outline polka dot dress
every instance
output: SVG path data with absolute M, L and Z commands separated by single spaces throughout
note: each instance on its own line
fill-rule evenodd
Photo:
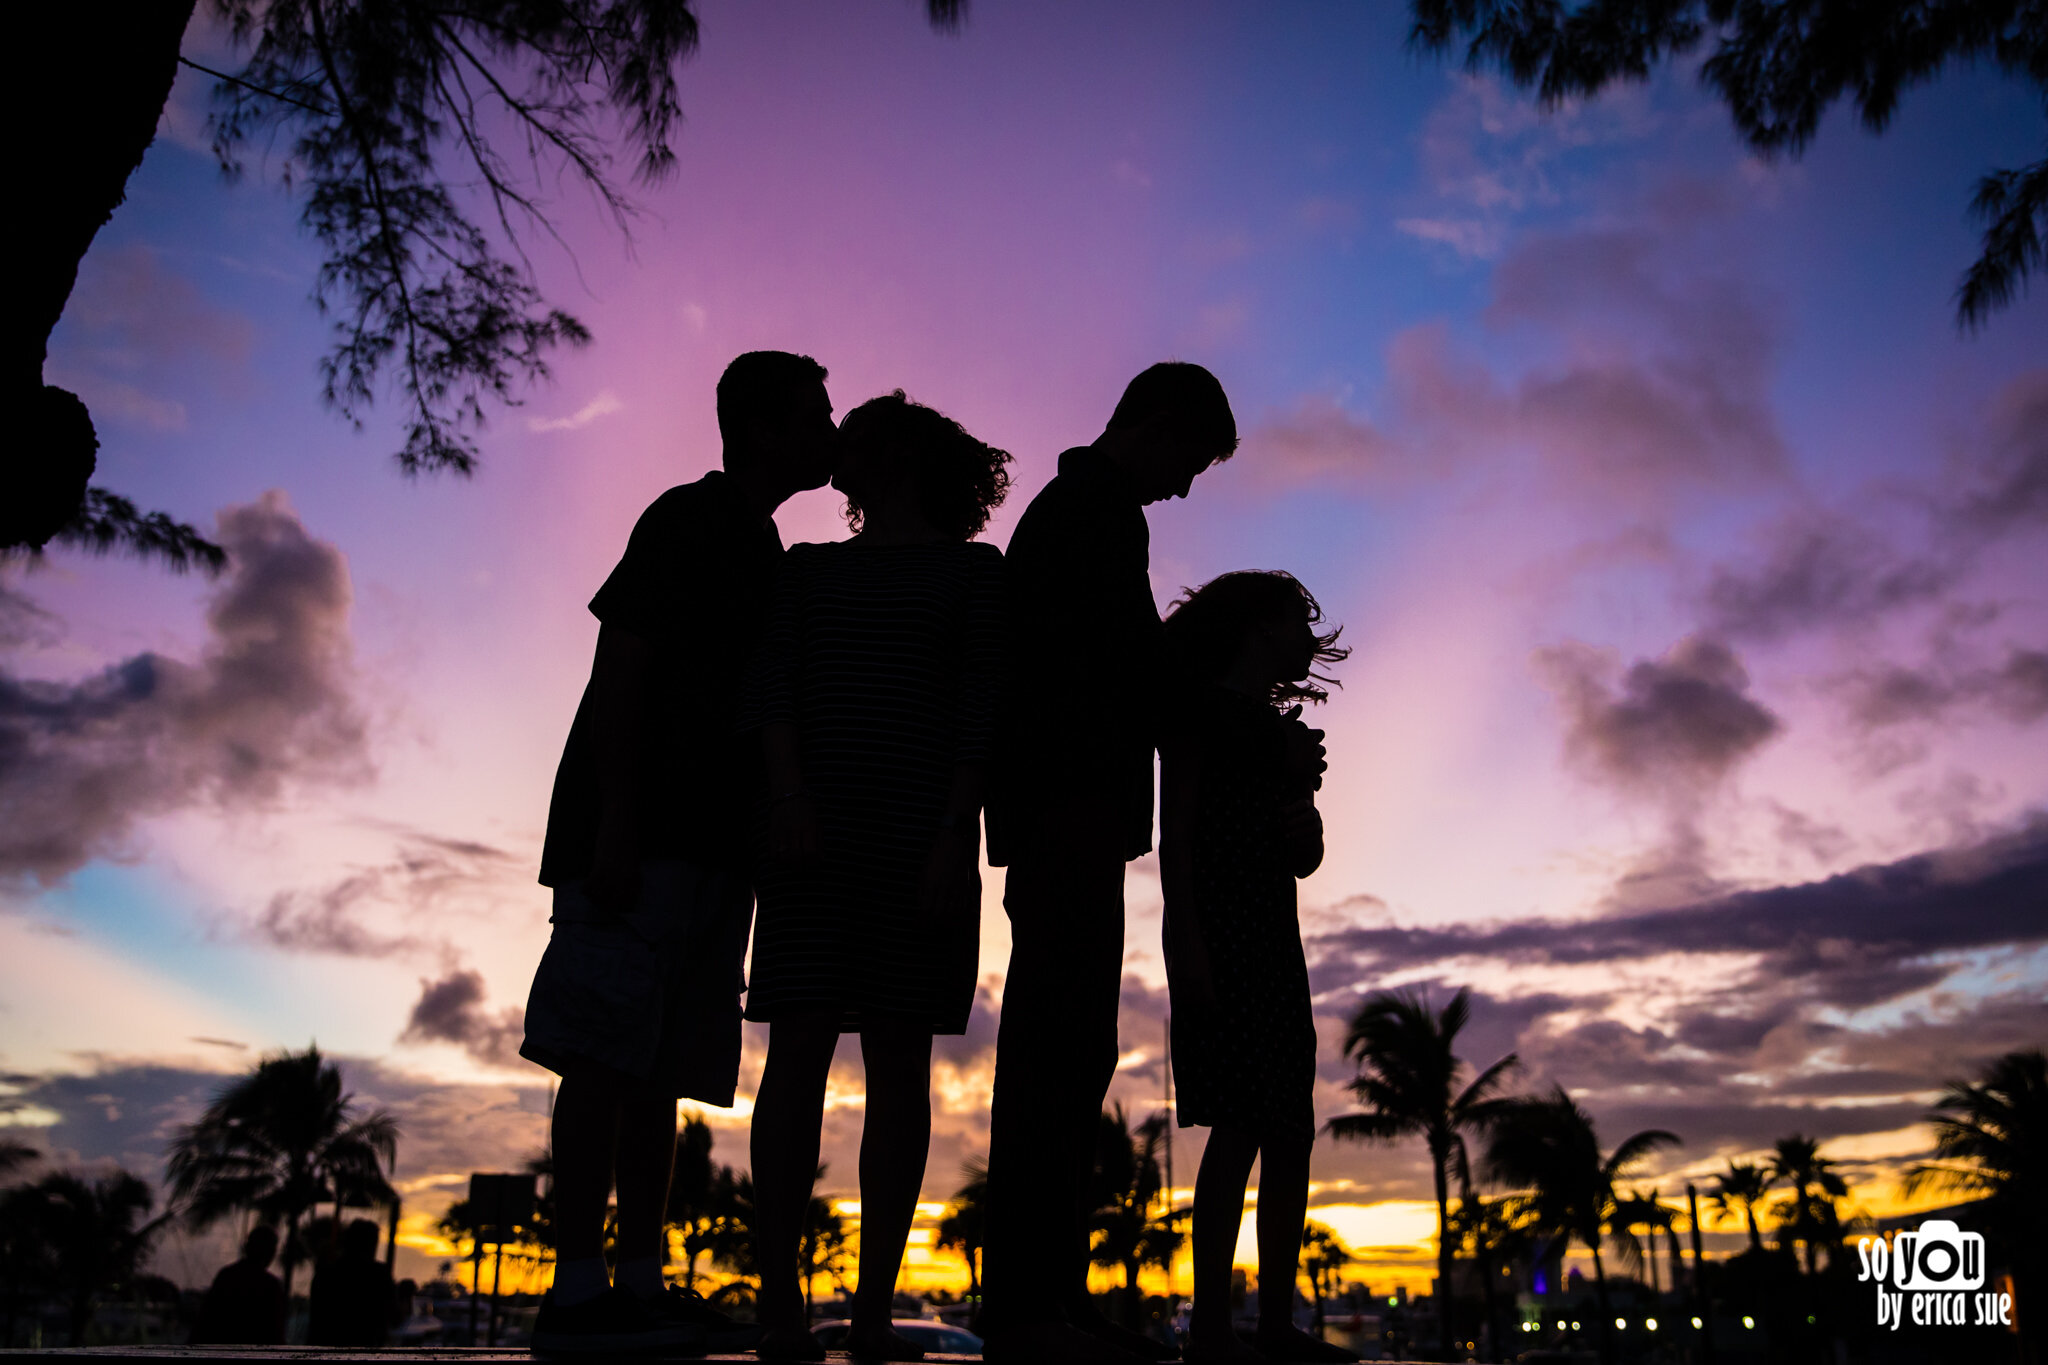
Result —
M 1307 792 L 1287 785 L 1285 766 L 1287 723 L 1269 704 L 1244 694 L 1213 687 L 1191 699 L 1161 750 L 1170 765 L 1178 752 L 1198 757 L 1201 777 L 1191 831 L 1167 831 L 1167 839 L 1187 840 L 1193 851 L 1192 909 L 1207 948 L 1215 983 L 1215 1004 L 1204 1010 L 1174 999 L 1172 1022 L 1173 1069 L 1182 1126 L 1227 1126 L 1258 1134 L 1314 1132 L 1313 1094 L 1316 1038 L 1297 914 L 1296 888 L 1282 834 L 1281 809 Z

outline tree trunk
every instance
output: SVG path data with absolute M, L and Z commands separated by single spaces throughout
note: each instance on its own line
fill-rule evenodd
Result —
M 296 1266 L 295 1252 L 297 1247 L 298 1212 L 294 1210 L 287 1217 L 286 1231 L 279 1257 L 285 1301 L 287 1330 L 289 1326 L 292 1283 Z
M 1604 1274 L 1604 1268 L 1597 1237 L 1589 1244 L 1595 1270 L 1596 1298 L 1600 1315 L 1601 1358 L 1604 1365 L 1613 1365 L 1615 1357 L 1612 1316 Z
M 1487 1258 L 1480 1258 L 1480 1272 L 1482 1284 L 1485 1321 L 1484 1328 L 1488 1359 L 1499 1360 L 1500 1337 L 1498 1315 L 1498 1295 L 1493 1272 L 1496 1268 Z
M 81 1348 L 84 1344 L 84 1334 L 90 1318 L 91 1306 L 91 1292 L 87 1291 L 73 1296 L 67 1316 L 70 1330 L 70 1346 Z
M 1451 1359 L 1452 1326 L 1451 1321 L 1451 1248 L 1448 1227 L 1447 1155 L 1433 1150 L 1434 1183 L 1439 1215 L 1438 1285 L 1436 1294 L 1439 1325 L 1439 1359 Z
M 67 303 L 83 254 L 125 196 L 125 186 L 151 142 L 176 75 L 179 45 L 197 0 L 70 0 L 9 7 L 18 61 L 9 77 L 11 126 L 23 131 L 12 146 L 21 201 L 9 219 L 17 236 L 9 261 L 13 299 L 0 326 L 0 396 L 24 426 L 0 471 L 0 546 L 42 543 L 77 513 L 95 462 L 96 441 L 82 405 L 61 390 L 46 390 L 41 377 L 49 338 Z
M 1764 1248 L 1755 1214 L 1753 1203 L 1746 1203 L 1744 1207 L 1747 1220 L 1750 1243 L 1753 1251 L 1761 1252 Z

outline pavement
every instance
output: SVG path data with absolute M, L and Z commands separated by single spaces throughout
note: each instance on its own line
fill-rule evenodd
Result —
M 539 1358 L 522 1348 L 399 1347 L 378 1349 L 256 1346 L 163 1346 L 108 1346 L 73 1348 L 0 1349 L 0 1362 L 20 1360 L 72 1360 L 114 1365 L 172 1362 L 219 1362 L 225 1365 L 255 1365 L 259 1362 L 320 1362 L 324 1365 L 389 1365 L 393 1362 L 460 1362 L 464 1365 L 530 1365 Z M 660 1359 L 760 1364 L 752 1354 L 722 1354 L 696 1357 L 629 1357 L 649 1361 Z M 923 1357 L 933 1365 L 968 1365 L 982 1361 L 979 1355 L 933 1354 Z M 828 1353 L 830 1363 L 850 1361 L 853 1357 L 837 1351 Z M 1418 1365 L 1414 1362 L 1385 1361 L 1376 1365 Z

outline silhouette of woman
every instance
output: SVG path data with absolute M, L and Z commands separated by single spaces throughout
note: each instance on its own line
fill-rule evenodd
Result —
M 1303 1333 L 1292 1324 L 1294 1274 L 1305 1213 L 1312 1140 L 1316 1036 L 1297 916 L 1295 880 L 1314 872 L 1324 853 L 1321 821 L 1313 803 L 1321 735 L 1300 723 L 1298 700 L 1323 700 L 1315 668 L 1347 657 L 1334 631 L 1317 633 L 1321 610 L 1307 589 L 1285 573 L 1226 573 L 1185 597 L 1164 620 L 1164 636 L 1176 713 L 1162 741 L 1161 858 L 1175 1084 L 1181 1125 L 1211 1127 L 1197 1179 L 1193 1227 L 1194 1309 L 1185 1359 L 1251 1365 L 1263 1360 L 1351 1361 L 1356 1355 Z M 1260 1299 L 1257 1351 L 1237 1340 L 1229 1316 L 1230 1272 L 1253 1159 L 1262 1161 L 1258 1221 Z
M 860 1160 L 862 1255 L 847 1349 L 860 1357 L 917 1360 L 923 1353 L 889 1328 L 893 1291 L 922 1179 L 930 1132 L 929 1078 L 932 1035 L 964 1032 L 973 996 L 978 939 L 980 814 L 984 771 L 1001 691 L 1002 555 L 974 539 L 1008 489 L 1007 456 L 899 391 L 859 406 L 843 421 L 837 488 L 847 496 L 851 540 L 791 548 L 765 637 L 753 710 L 769 768 L 770 795 L 747 1017 L 771 1025 L 768 1055 L 751 1128 L 764 1337 L 757 1352 L 766 1359 L 823 1360 L 824 1352 L 806 1324 L 795 1251 L 817 1168 L 823 1099 L 834 1048 L 841 1032 L 859 1033 L 866 1076 L 866 1116 Z

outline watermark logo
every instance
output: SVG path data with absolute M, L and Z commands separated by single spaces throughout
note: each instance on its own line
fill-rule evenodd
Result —
M 1858 1239 L 1859 1282 L 1876 1282 L 1878 1326 L 1898 1330 L 1909 1317 L 1915 1326 L 2012 1326 L 2012 1295 L 1983 1291 L 1986 1277 L 1985 1241 L 1981 1234 L 1962 1231 L 1952 1220 L 1928 1219 L 1912 1232 L 1901 1231 L 1890 1240 L 1868 1237 Z

